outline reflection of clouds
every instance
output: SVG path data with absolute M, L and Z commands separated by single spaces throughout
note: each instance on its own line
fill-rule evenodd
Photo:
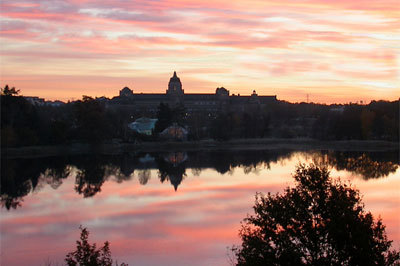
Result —
M 258 175 L 261 171 L 261 169 L 265 164 L 262 162 L 261 162 L 257 164 L 253 164 L 246 166 L 244 164 L 243 168 L 242 166 L 244 174 L 246 174 L 253 173 Z
M 212 167 L 222 174 L 226 173 L 230 176 L 235 176 L 235 168 L 241 168 L 245 174 L 258 173 L 264 169 L 270 169 L 273 162 L 278 162 L 282 168 L 289 162 L 296 160 L 299 164 L 301 161 L 312 162 L 340 170 L 345 170 L 361 176 L 366 179 L 383 177 L 395 172 L 398 167 L 395 156 L 378 153 L 326 152 L 315 151 L 307 152 L 296 152 L 282 151 L 278 152 L 264 151 L 242 151 L 240 152 L 216 152 L 192 154 L 189 161 L 187 153 L 179 152 L 160 155 L 153 154 L 140 157 L 130 156 L 120 156 L 113 160 L 109 158 L 102 158 L 83 160 L 78 159 L 73 162 L 69 162 L 61 160 L 52 160 L 50 168 L 47 163 L 30 162 L 25 171 L 16 160 L 8 164 L 2 176 L 3 188 L 1 198 L 3 207 L 10 209 L 19 207 L 23 198 L 31 191 L 38 192 L 48 184 L 55 189 L 61 186 L 64 179 L 72 176 L 76 181 L 76 191 L 86 197 L 92 197 L 101 191 L 101 186 L 106 182 L 111 180 L 120 183 L 133 179 L 136 168 L 139 184 L 146 185 L 151 177 L 148 169 L 158 168 L 158 176 L 161 182 L 168 181 L 177 189 L 186 175 L 186 169 L 191 167 L 193 175 L 200 175 L 203 168 Z M 17 172 L 22 169 L 21 173 Z
M 202 168 L 193 168 L 191 169 L 193 176 L 200 176 L 202 170 L 200 169 Z
M 137 173 L 139 181 L 140 184 L 142 185 L 146 185 L 151 177 L 151 173 L 149 169 L 141 169 L 143 170 L 138 170 Z
M 47 224 L 58 224 L 59 234 L 63 232 L 68 235 L 73 235 L 76 231 L 79 224 L 90 226 L 92 240 L 100 243 L 106 239 L 110 241 L 113 254 L 119 255 L 127 248 L 121 243 L 125 243 L 134 251 L 135 255 L 124 261 L 150 261 L 151 265 L 158 264 L 162 261 L 171 261 L 168 257 L 172 253 L 182 261 L 190 261 L 190 257 L 203 256 L 205 251 L 212 257 L 221 259 L 220 255 L 225 253 L 225 246 L 229 245 L 235 241 L 239 222 L 250 209 L 249 204 L 253 199 L 254 190 L 262 188 L 258 185 L 241 186 L 240 184 L 228 187 L 203 183 L 177 195 L 156 182 L 150 183 L 142 190 L 142 194 L 134 199 L 122 195 L 115 200 L 103 201 L 119 192 L 122 185 L 108 182 L 104 185 L 103 192 L 96 197 L 90 199 L 94 203 L 89 205 L 81 204 L 86 201 L 78 197 L 70 190 L 74 180 L 70 179 L 63 183 L 70 188 L 61 187 L 59 191 L 65 202 L 54 208 L 58 209 L 57 213 L 52 213 L 49 208 L 54 201 L 46 201 L 46 212 L 39 218 L 33 218 L 34 210 L 16 220 L 12 219 L 5 223 L 4 229 L 8 232 L 14 232 L 26 226 L 31 230 L 30 237 L 39 241 L 43 241 L 42 233 Z M 76 238 L 70 236 L 62 239 L 63 246 L 72 246 Z M 168 242 L 169 247 L 165 250 L 157 250 L 158 242 Z M 13 241 L 17 246 L 17 241 L 28 235 L 21 233 L 13 236 Z M 69 250 L 65 248 L 57 253 L 59 258 Z M 47 239 L 45 243 L 51 243 L 60 240 L 52 239 Z M 33 242 L 29 242 L 27 248 L 33 248 Z M 159 255 L 149 257 L 144 254 L 155 254 Z M 40 260 L 40 258 L 34 258 L 27 256 L 31 260 Z M 131 193 L 135 192 L 139 187 L 135 186 Z M 145 198 L 150 199 L 142 205 Z M 180 253 L 184 249 L 188 254 Z M 216 250 L 214 246 L 220 243 Z M 247 196 L 249 200 L 242 200 Z
M 34 189 L 36 190 L 40 190 L 45 184 L 49 184 L 53 189 L 57 189 L 63 182 L 63 179 L 67 178 L 71 175 L 73 167 L 71 165 L 67 165 L 61 169 L 49 168 L 46 169 L 44 173 L 42 173 L 39 177 L 39 182 L 38 188 Z
M 310 161 L 312 157 L 306 153 L 296 153 L 270 163 L 268 169 L 263 162 L 255 163 L 256 167 L 248 167 L 254 170 L 245 174 L 243 164 L 239 159 L 232 168 L 237 170 L 230 175 L 221 173 L 209 168 L 202 168 L 198 178 L 193 171 L 188 171 L 182 187 L 176 192 L 168 185 L 163 184 L 156 178 L 150 179 L 159 172 L 154 169 L 135 169 L 138 180 L 130 179 L 121 183 L 113 182 L 119 175 L 118 168 L 107 166 L 104 171 L 113 178 L 106 177 L 100 192 L 93 198 L 85 198 L 73 191 L 77 170 L 73 168 L 70 175 L 55 192 L 50 186 L 44 186 L 35 194 L 26 196 L 23 207 L 11 213 L 1 209 L 2 237 L 4 254 L 3 265 L 13 265 L 12 260 L 23 259 L 23 263 L 15 261 L 14 265 L 42 264 L 44 258 L 48 256 L 55 262 L 61 262 L 67 252 L 72 251 L 79 236 L 79 224 L 89 227 L 91 241 L 101 244 L 106 240 L 111 241 L 111 250 L 114 258 L 135 265 L 224 265 L 226 261 L 226 247 L 239 242 L 237 235 L 241 220 L 252 211 L 255 192 L 271 193 L 280 192 L 292 182 L 291 174 L 298 162 Z M 400 244 L 400 233 L 398 228 L 400 208 L 398 189 L 400 185 L 400 172 L 398 171 L 383 179 L 372 179 L 367 182 L 361 179 L 352 180 L 364 196 L 367 210 L 371 210 L 375 216 L 381 214 L 390 237 Z M 141 177 L 147 181 L 146 186 L 142 186 Z M 323 154 L 324 161 L 330 157 Z M 210 260 L 205 261 L 205 253 Z

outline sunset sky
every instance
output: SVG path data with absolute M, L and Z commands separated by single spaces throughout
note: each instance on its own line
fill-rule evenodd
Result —
M 234 1 L 222 0 L 205 1 L 157 0 L 126 1 L 122 0 L 1 0 L 1 73 L 0 86 L 7 84 L 20 89 L 23 95 L 43 97 L 50 100 L 64 100 L 79 99 L 83 95 L 113 97 L 126 85 L 136 93 L 165 92 L 169 79 L 175 69 L 182 82 L 185 93 L 213 93 L 216 87 L 223 86 L 235 94 L 249 95 L 254 88 L 259 95 L 277 95 L 278 99 L 294 102 L 306 101 L 308 93 L 310 101 L 325 103 L 341 103 L 360 101 L 368 102 L 374 99 L 396 100 L 400 97 L 399 68 L 400 42 L 400 0 L 310 0 L 306 1 L 294 0 L 267 1 L 261 0 Z

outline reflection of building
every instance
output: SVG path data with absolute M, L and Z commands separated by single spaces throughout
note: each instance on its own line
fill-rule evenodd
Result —
M 141 157 L 138 159 L 140 163 L 144 163 L 142 164 L 147 163 L 154 162 L 155 160 L 155 158 L 150 155 L 147 152 L 146 155 L 142 157 Z
M 173 186 L 175 191 L 177 191 L 178 186 L 180 185 L 183 179 L 183 174 L 185 173 L 176 173 L 178 174 L 173 173 L 169 175 L 168 178 L 170 181 L 170 182 Z
M 183 179 L 186 174 L 186 167 L 184 162 L 187 160 L 187 152 L 174 152 L 167 154 L 162 158 L 165 160 L 159 160 L 158 164 L 161 182 L 165 180 L 169 180 L 174 187 L 175 191 L 176 191 L 178 187 L 181 183 Z
M 206 112 L 211 113 L 223 110 L 243 111 L 254 106 L 262 107 L 276 101 L 276 95 L 272 96 L 259 96 L 254 90 L 252 95 L 248 96 L 233 95 L 229 95 L 229 91 L 222 87 L 216 89 L 215 93 L 209 94 L 203 94 L 197 93 L 185 94 L 180 80 L 175 71 L 172 77 L 171 77 L 165 94 L 151 93 L 146 94 L 142 93 L 135 93 L 127 87 L 124 87 L 120 92 L 119 96 L 115 97 L 111 100 L 111 104 L 117 104 L 130 105 L 137 111 L 146 111 L 154 114 L 157 110 L 157 106 L 162 102 L 167 103 L 171 106 L 174 106 L 178 104 L 183 104 L 189 113 L 196 112 Z
M 169 163 L 173 164 L 175 166 L 182 163 L 187 160 L 187 153 L 185 152 L 173 152 L 164 156 L 164 160 Z

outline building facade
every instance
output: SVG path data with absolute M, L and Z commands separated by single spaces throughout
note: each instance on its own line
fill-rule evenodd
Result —
M 229 91 L 222 87 L 216 89 L 215 93 L 206 94 L 200 93 L 184 93 L 180 79 L 175 72 L 169 81 L 168 88 L 165 94 L 151 93 L 135 93 L 127 87 L 120 90 L 119 96 L 114 97 L 110 102 L 111 104 L 124 105 L 128 105 L 138 112 L 143 112 L 148 114 L 152 114 L 156 112 L 158 107 L 161 102 L 169 104 L 172 107 L 179 105 L 181 105 L 185 107 L 188 113 L 214 113 L 222 111 L 244 111 L 254 109 L 262 108 L 271 103 L 277 101 L 276 95 L 268 96 L 259 96 L 254 89 L 253 93 L 250 96 L 230 95 Z

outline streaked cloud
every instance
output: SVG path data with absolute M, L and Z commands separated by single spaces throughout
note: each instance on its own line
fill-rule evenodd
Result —
M 382 98 L 382 89 L 387 89 L 383 99 L 394 100 L 399 88 L 398 58 L 400 53 L 399 10 L 395 8 L 397 0 L 322 1 L 318 0 L 292 1 L 235 1 L 217 0 L 212 2 L 169 0 L 147 1 L 119 1 L 36 0 L 16 1 L 6 0 L 1 3 L 1 30 L 2 82 L 20 88 L 23 94 L 55 99 L 80 98 L 79 90 L 67 89 L 81 86 L 87 88 L 87 94 L 92 95 L 104 94 L 108 96 L 116 95 L 119 89 L 125 85 L 127 79 L 134 79 L 139 76 L 141 87 L 132 87 L 137 91 L 150 92 L 163 92 L 171 72 L 178 70 L 187 92 L 211 92 L 218 86 L 224 86 L 236 93 L 249 94 L 254 88 L 261 94 L 277 94 L 279 99 L 295 101 L 300 97 L 295 91 L 315 92 L 311 88 L 318 88 L 318 98 L 323 102 L 347 102 L 361 99 L 365 101 Z M 119 78 L 105 87 L 83 77 L 95 76 L 100 80 Z M 63 76 L 70 81 L 56 88 L 48 81 Z M 335 93 L 350 86 L 358 89 L 336 97 Z M 391 85 L 384 87 L 370 86 L 368 82 Z M 152 80 L 155 76 L 162 80 L 156 87 Z M 320 96 L 324 94 L 332 95 L 332 99 Z M 362 93 L 364 86 L 368 87 L 368 93 Z M 39 77 L 33 80 L 29 76 Z

